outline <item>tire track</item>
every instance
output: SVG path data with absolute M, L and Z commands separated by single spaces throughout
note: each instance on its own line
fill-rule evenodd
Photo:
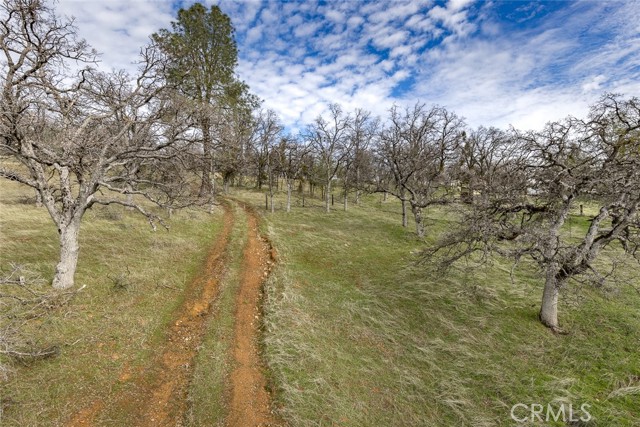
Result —
M 93 426 L 101 414 L 116 413 L 127 413 L 130 418 L 127 425 L 145 427 L 182 426 L 188 406 L 187 397 L 189 387 L 195 368 L 194 362 L 205 334 L 212 303 L 218 294 L 220 282 L 225 274 L 229 243 L 236 219 L 232 207 L 224 203 L 224 227 L 207 256 L 205 264 L 196 278 L 186 287 L 184 301 L 176 311 L 168 330 L 166 342 L 157 350 L 157 355 L 147 369 L 133 375 L 132 381 L 135 386 L 104 400 L 96 400 L 75 415 L 67 425 L 71 427 Z M 246 213 L 248 234 L 241 265 L 241 280 L 235 299 L 235 311 L 234 338 L 232 352 L 234 367 L 228 378 L 228 414 L 224 424 L 231 427 L 261 427 L 282 425 L 271 412 L 271 401 L 258 349 L 258 343 L 262 287 L 275 261 L 275 252 L 271 246 L 259 233 L 257 215 L 248 206 L 241 204 Z M 127 380 L 132 374 L 126 373 Z
M 257 215 L 244 204 L 243 207 L 248 217 L 248 238 L 243 257 L 242 280 L 236 300 L 236 309 L 233 353 L 236 365 L 230 377 L 232 390 L 227 425 L 231 427 L 242 427 L 275 426 L 280 424 L 271 412 L 271 402 L 263 367 L 260 359 L 257 342 L 259 334 L 260 312 L 259 307 L 262 295 L 262 286 L 270 271 L 275 259 L 275 254 L 272 248 L 259 233 Z
M 69 427 L 84 426 L 94 426 L 95 420 L 103 410 L 122 410 L 132 414 L 131 425 L 142 426 L 172 426 L 181 425 L 187 406 L 186 398 L 189 384 L 194 372 L 194 361 L 198 348 L 202 342 L 208 319 L 211 313 L 211 305 L 218 292 L 218 284 L 224 274 L 227 248 L 235 220 L 232 209 L 224 203 L 223 229 L 207 256 L 205 264 L 196 278 L 186 287 L 184 301 L 178 309 L 169 328 L 167 341 L 157 352 L 157 356 L 148 369 L 135 376 L 135 393 L 119 393 L 110 402 L 96 401 L 76 414 L 68 423 Z

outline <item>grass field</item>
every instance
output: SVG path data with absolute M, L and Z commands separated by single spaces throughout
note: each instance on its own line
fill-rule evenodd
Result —
M 268 284 L 267 294 L 264 347 L 282 416 L 294 426 L 477 426 L 516 425 L 509 412 L 516 403 L 550 405 L 557 412 L 563 402 L 568 413 L 570 403 L 577 412 L 583 403 L 593 419 L 584 425 L 614 426 L 640 426 L 640 296 L 631 286 L 622 286 L 615 292 L 575 288 L 566 289 L 560 307 L 561 324 L 569 331 L 568 335 L 554 335 L 536 320 L 543 285 L 530 266 L 521 266 L 512 284 L 509 263 L 500 262 L 478 269 L 457 268 L 443 277 L 413 263 L 424 244 L 400 226 L 399 205 L 393 201 L 382 203 L 379 196 L 371 196 L 360 206 L 343 213 L 339 204 L 329 216 L 323 213 L 320 200 L 314 206 L 266 215 L 266 228 L 280 254 L 280 265 Z M 452 226 L 442 212 L 430 211 L 427 219 L 430 238 Z M 262 195 L 243 193 L 258 206 L 263 205 Z M 514 413 L 519 420 L 530 414 L 521 406 Z M 572 219 L 572 227 L 584 226 L 578 217 Z
M 25 339 L 24 345 L 33 348 L 59 347 L 59 356 L 24 366 L 13 363 L 15 372 L 1 384 L 2 417 L 0 424 L 4 426 L 48 426 L 63 425 L 73 413 L 107 397 L 121 388 L 133 386 L 126 380 L 149 363 L 156 347 L 163 339 L 171 313 L 181 303 L 182 289 L 205 259 L 206 251 L 221 227 L 220 213 L 210 214 L 193 210 L 177 212 L 169 222 L 170 232 L 160 228 L 154 233 L 144 218 L 124 209 L 94 209 L 86 214 L 80 235 L 81 249 L 76 281 L 76 287 L 85 286 L 70 303 L 50 310 L 43 317 L 21 320 L 21 334 Z M 21 187 L 2 180 L 0 190 L 0 259 L 4 270 L 10 262 L 19 263 L 50 281 L 57 261 L 58 242 L 54 226 L 44 208 L 36 208 Z M 50 285 L 44 281 L 37 288 L 48 292 Z M 118 425 L 116 415 L 114 421 L 103 420 L 104 425 Z M 2 315 L 0 321 L 4 324 L 9 320 Z
M 262 227 L 278 251 L 278 264 L 267 281 L 262 346 L 279 415 L 292 426 L 465 426 L 568 425 L 562 422 L 537 423 L 512 421 L 510 411 L 514 404 L 570 405 L 575 409 L 586 403 L 593 420 L 579 426 L 640 426 L 640 295 L 629 285 L 606 291 L 572 286 L 563 293 L 559 319 L 568 335 L 553 335 L 536 320 L 542 288 L 530 265 L 522 265 L 511 282 L 510 264 L 501 260 L 474 270 L 459 266 L 444 276 L 414 262 L 425 243 L 400 226 L 399 205 L 391 199 L 383 203 L 379 196 L 368 196 L 344 213 L 337 201 L 333 213 L 324 214 L 321 200 L 307 198 L 305 209 L 298 201 L 290 214 L 282 210 L 284 200 L 278 198 L 276 214 L 264 213 Z M 48 310 L 45 316 L 21 322 L 24 344 L 35 348 L 60 347 L 58 356 L 26 365 L 12 364 L 14 371 L 1 385 L 2 426 L 62 426 L 74 412 L 131 385 L 126 379 L 145 368 L 164 336 L 171 312 L 181 303 L 181 290 L 202 264 L 208 247 L 221 229 L 220 214 L 186 210 L 173 215 L 170 232 L 152 232 L 143 218 L 122 209 L 93 209 L 83 223 L 77 286 L 87 285 L 69 303 Z M 187 425 L 201 426 L 223 425 L 234 316 L 232 301 L 238 285 L 245 230 L 239 225 L 232 233 L 226 271 L 190 385 Z M 3 268 L 16 261 L 45 278 L 51 278 L 57 257 L 56 232 L 44 209 L 36 209 L 19 186 L 0 182 L 0 255 Z M 428 241 L 454 225 L 449 214 L 431 210 L 427 216 Z M 232 195 L 264 210 L 264 193 L 232 189 Z M 123 425 L 127 413 L 100 417 L 99 425 Z M 577 229 L 586 225 L 578 216 L 571 221 Z M 244 224 L 242 209 L 234 208 L 239 224 Z M 515 414 L 522 418 L 529 414 L 521 407 Z M 44 281 L 38 289 L 48 290 Z

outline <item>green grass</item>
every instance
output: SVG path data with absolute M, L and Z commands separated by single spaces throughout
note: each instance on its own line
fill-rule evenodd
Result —
M 265 214 L 267 231 L 280 253 L 280 263 L 268 282 L 264 346 L 281 416 L 295 426 L 478 426 L 515 425 L 509 414 L 514 403 L 553 405 L 555 411 L 563 402 L 577 408 L 584 403 L 591 404 L 592 426 L 629 426 L 640 425 L 640 295 L 630 287 L 623 286 L 613 293 L 575 286 L 564 291 L 560 311 L 560 323 L 569 331 L 569 335 L 554 335 L 536 320 L 543 285 L 531 266 L 524 264 L 511 281 L 509 263 L 498 260 L 489 266 L 467 270 L 462 264 L 443 277 L 413 263 L 417 252 L 425 245 L 400 226 L 399 204 L 390 200 L 381 204 L 379 196 L 369 196 L 359 208 L 352 205 L 346 214 L 337 203 L 330 216 L 323 213 L 320 200 L 307 199 L 305 208 L 298 206 L 290 213 Z M 452 225 L 441 211 L 428 212 L 428 241 Z M 238 195 L 264 208 L 263 194 L 245 192 Z M 575 231 L 584 226 L 577 216 L 572 222 Z
M 75 287 L 86 286 L 70 303 L 48 312 L 46 316 L 25 321 L 20 331 L 32 347 L 60 346 L 60 354 L 56 357 L 34 363 L 28 366 L 14 365 L 15 372 L 0 385 L 0 396 L 3 403 L 2 426 L 49 426 L 62 425 L 77 411 L 97 400 L 108 400 L 110 394 L 123 388 L 133 387 L 130 381 L 118 379 L 138 372 L 148 364 L 157 345 L 162 342 L 172 312 L 181 302 L 181 290 L 192 278 L 206 256 L 206 251 L 221 228 L 220 212 L 213 215 L 194 210 L 177 211 L 169 222 L 171 229 L 153 232 L 144 218 L 126 210 L 96 207 L 86 214 L 80 234 L 81 249 Z M 57 261 L 58 243 L 54 226 L 44 208 L 37 208 L 28 202 L 23 188 L 3 180 L 0 184 L 0 258 L 4 269 L 9 262 L 21 263 L 50 281 Z M 107 419 L 126 418 L 126 414 L 109 414 L 109 407 L 100 425 L 115 425 Z M 50 288 L 45 282 L 40 287 L 44 292 Z

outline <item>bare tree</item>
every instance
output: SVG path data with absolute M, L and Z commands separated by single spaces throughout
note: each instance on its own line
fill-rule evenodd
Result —
M 312 125 L 308 126 L 305 137 L 311 148 L 315 153 L 322 181 L 325 187 L 325 209 L 328 214 L 331 209 L 331 189 L 332 183 L 349 152 L 348 149 L 348 132 L 351 121 L 349 114 L 344 114 L 341 107 L 337 104 L 333 104 L 329 106 L 329 119 L 319 116 Z
M 445 262 L 449 263 L 465 255 L 480 251 L 485 254 L 493 252 L 513 257 L 516 261 L 527 255 L 536 262 L 544 279 L 544 285 L 539 317 L 543 324 L 555 331 L 559 330 L 558 315 L 558 298 L 561 290 L 570 279 L 600 285 L 612 272 L 602 272 L 604 263 L 596 263 L 603 249 L 615 242 L 626 252 L 639 260 L 640 228 L 640 101 L 636 98 L 622 100 L 619 96 L 606 95 L 594 106 L 586 121 L 572 118 L 548 124 L 541 132 L 513 133 L 512 150 L 503 154 L 502 164 L 494 173 L 492 185 L 485 188 L 486 197 L 463 218 L 458 232 L 448 236 L 427 254 L 446 251 Z M 590 225 L 581 236 L 565 230 L 572 211 L 586 200 L 597 207 L 588 218 Z M 607 268 L 615 268 L 614 262 Z
M 277 163 L 279 171 L 285 182 L 287 193 L 286 212 L 290 212 L 291 208 L 291 197 L 295 180 L 302 178 L 306 158 L 308 155 L 308 147 L 298 140 L 290 136 L 286 136 L 281 139 L 279 144 L 274 150 L 274 159 Z
M 508 134 L 504 131 L 493 127 L 488 128 L 482 127 L 464 134 L 459 149 L 460 153 L 458 169 L 455 173 L 460 184 L 460 198 L 465 203 L 473 203 L 476 196 L 485 193 L 484 188 L 493 188 L 496 169 L 500 168 L 503 162 L 510 159 L 508 152 L 512 147 Z
M 277 152 L 277 145 L 281 139 L 282 127 L 276 113 L 272 110 L 260 110 L 255 118 L 255 137 L 254 135 L 256 155 L 264 158 L 264 171 L 266 174 L 270 200 L 270 208 L 271 212 L 275 212 L 274 197 L 275 191 L 277 191 L 277 182 L 280 170 Z
M 251 144 L 251 140 L 254 136 L 255 128 L 255 124 L 252 115 L 253 104 L 247 103 L 242 103 L 220 110 L 219 123 L 213 130 L 215 144 L 211 154 L 215 168 L 222 175 L 223 185 L 223 190 L 226 194 L 229 189 L 229 185 L 244 172 L 247 160 L 246 151 Z
M 373 159 L 369 150 L 372 142 L 378 134 L 379 122 L 378 118 L 373 118 L 370 112 L 360 109 L 356 109 L 349 127 L 348 138 L 348 149 L 344 164 L 343 180 L 344 194 L 344 209 L 347 210 L 347 196 L 352 187 L 355 189 L 355 204 L 359 204 L 361 192 L 373 167 L 372 163 Z
M 378 154 L 391 179 L 384 182 L 386 186 L 383 190 L 397 197 L 403 204 L 403 225 L 406 225 L 406 202 L 410 205 L 416 224 L 416 232 L 419 238 L 424 237 L 423 209 L 432 205 L 449 203 L 455 192 L 453 181 L 452 167 L 455 163 L 458 152 L 457 148 L 463 134 L 464 122 L 454 114 L 441 107 L 426 108 L 424 104 L 417 104 L 412 108 L 408 108 L 401 112 L 395 105 L 390 112 L 390 123 L 381 133 Z
M 139 76 L 134 79 L 122 72 L 107 74 L 85 69 L 73 75 L 69 70 L 69 60 L 91 62 L 95 56 L 83 41 L 78 41 L 73 23 L 59 21 L 52 10 L 37 0 L 13 0 L 3 2 L 0 35 L 0 46 L 3 52 L 2 100 L 0 122 L 0 176 L 24 184 L 38 192 L 59 233 L 60 243 L 60 258 L 53 281 L 53 288 L 64 289 L 73 286 L 79 251 L 78 236 L 83 214 L 95 204 L 119 204 L 136 209 L 147 217 L 152 225 L 158 218 L 139 204 L 118 196 L 133 194 L 145 197 L 159 204 L 166 204 L 185 187 L 175 182 L 181 178 L 177 175 L 172 182 L 166 179 L 170 170 L 180 171 L 179 165 L 165 167 L 179 159 L 182 129 L 189 122 L 182 117 L 176 121 L 180 109 L 175 100 L 164 96 L 162 92 L 162 82 L 155 72 L 161 63 L 153 48 L 143 49 Z M 160 167 L 165 171 L 162 182 L 154 180 Z

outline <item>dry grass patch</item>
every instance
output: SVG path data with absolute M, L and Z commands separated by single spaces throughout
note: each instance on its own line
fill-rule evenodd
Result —
M 46 316 L 25 321 L 19 332 L 42 348 L 58 346 L 60 355 L 24 367 L 4 358 L 14 371 L 1 385 L 0 394 L 4 403 L 2 423 L 8 426 L 45 426 L 62 425 L 77 411 L 108 399 L 110 394 L 121 388 L 133 387 L 128 379 L 149 362 L 156 345 L 163 340 L 166 325 L 173 310 L 181 301 L 181 291 L 203 261 L 208 247 L 220 229 L 220 213 L 212 215 L 199 211 L 176 212 L 170 222 L 170 232 L 160 229 L 154 233 L 144 218 L 126 210 L 116 212 L 111 208 L 96 208 L 86 214 L 80 235 L 81 249 L 75 287 L 84 287 L 70 303 L 51 309 Z M 3 265 L 12 262 L 20 263 L 44 278 L 51 278 L 57 259 L 57 237 L 53 224 L 44 209 L 22 203 L 23 190 L 16 185 L 2 181 L 0 189 L 2 196 L 0 211 L 0 256 Z M 117 425 L 108 420 L 118 419 L 112 414 L 101 420 L 101 425 Z

